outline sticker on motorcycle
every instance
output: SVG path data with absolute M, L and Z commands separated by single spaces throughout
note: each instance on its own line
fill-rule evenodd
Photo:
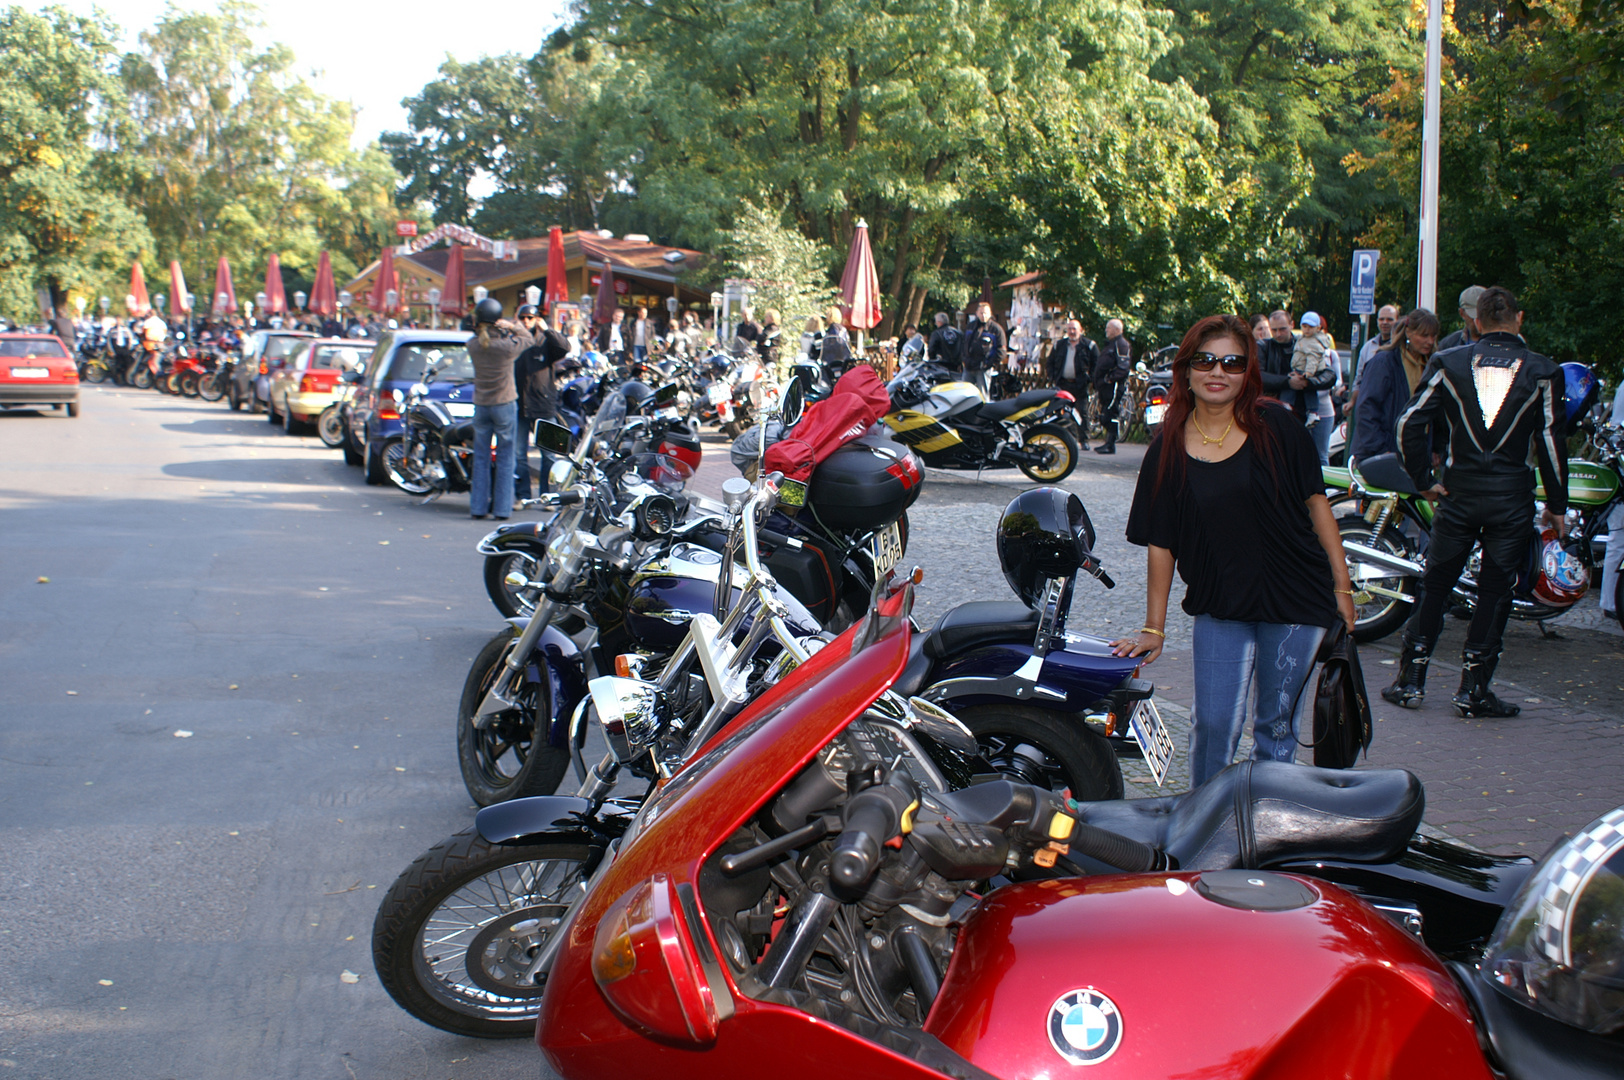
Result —
M 1130 737 L 1139 745 L 1145 762 L 1158 786 L 1162 784 L 1175 751 L 1174 744 L 1154 702 L 1148 699 L 1136 703 L 1128 718 Z
M 1056 1052 L 1072 1065 L 1093 1065 L 1108 1059 L 1120 1045 L 1124 1033 L 1121 1014 L 1112 999 L 1092 988 L 1070 991 L 1051 1006 L 1047 1024 L 1049 1039 Z

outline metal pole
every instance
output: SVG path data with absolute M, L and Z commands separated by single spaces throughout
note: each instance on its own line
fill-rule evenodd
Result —
M 1443 0 L 1428 0 L 1428 17 L 1426 34 L 1425 87 L 1421 182 L 1417 306 L 1435 311 L 1437 259 L 1440 113 L 1442 13 Z

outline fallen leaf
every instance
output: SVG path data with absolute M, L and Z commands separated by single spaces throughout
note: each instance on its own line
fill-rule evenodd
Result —
M 48 584 L 51 580 L 45 576 L 41 576 L 37 578 L 37 583 L 42 584 Z
M 228 687 L 229 690 L 235 690 L 239 689 L 238 684 L 230 684 Z
M 404 767 L 400 767 L 396 766 L 398 767 L 394 767 L 396 772 L 404 772 L 406 771 Z
M 329 591 L 329 587 L 318 587 L 318 591 Z
M 192 737 L 194 733 L 188 730 L 178 730 L 174 732 L 174 737 L 179 738 L 188 738 Z
M 77 696 L 78 692 L 76 691 L 70 690 L 65 692 L 67 696 Z
M 232 831 L 227 834 L 234 837 L 240 835 L 238 831 Z
M 387 540 L 377 542 L 382 546 L 388 546 L 391 542 Z
M 98 984 L 102 986 L 110 986 L 114 985 L 113 981 L 106 979 L 98 980 Z
M 359 982 L 361 976 L 347 969 L 341 973 L 340 978 L 341 982 L 347 984 L 355 984 Z
M 354 935 L 351 935 L 346 937 L 345 941 L 353 941 L 354 939 Z

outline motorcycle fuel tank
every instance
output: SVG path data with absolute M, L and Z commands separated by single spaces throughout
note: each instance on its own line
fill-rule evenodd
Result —
M 1619 487 L 1619 477 L 1612 469 L 1604 465 L 1580 459 L 1573 459 L 1568 462 L 1568 491 L 1570 504 L 1576 506 L 1603 506 L 1613 498 Z M 1535 497 L 1542 500 L 1546 497 L 1543 480 L 1536 485 Z
M 688 632 L 688 624 L 696 613 L 715 614 L 715 589 L 720 572 L 723 556 L 697 544 L 678 543 L 665 555 L 644 565 L 633 578 L 625 608 L 626 629 L 641 646 L 668 650 L 679 645 Z M 795 597 L 776 585 L 773 594 L 789 609 L 789 624 L 803 633 L 814 633 L 820 624 Z M 733 574 L 734 597 L 748 582 L 748 571 L 736 563 Z
M 1174 1077 L 1340 1080 L 1489 1080 L 1465 998 L 1441 963 L 1413 938 L 1368 906 L 1328 883 L 1265 871 L 1223 871 L 1047 880 L 1007 886 L 990 895 L 964 928 L 925 1029 L 973 1064 L 999 1077 L 1158 1080 Z

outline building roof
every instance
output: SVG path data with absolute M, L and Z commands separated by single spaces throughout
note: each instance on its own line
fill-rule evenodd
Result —
M 1016 277 L 1000 283 L 997 288 L 1002 289 L 1034 284 L 1042 281 L 1045 272 L 1039 271 L 1034 271 Z

